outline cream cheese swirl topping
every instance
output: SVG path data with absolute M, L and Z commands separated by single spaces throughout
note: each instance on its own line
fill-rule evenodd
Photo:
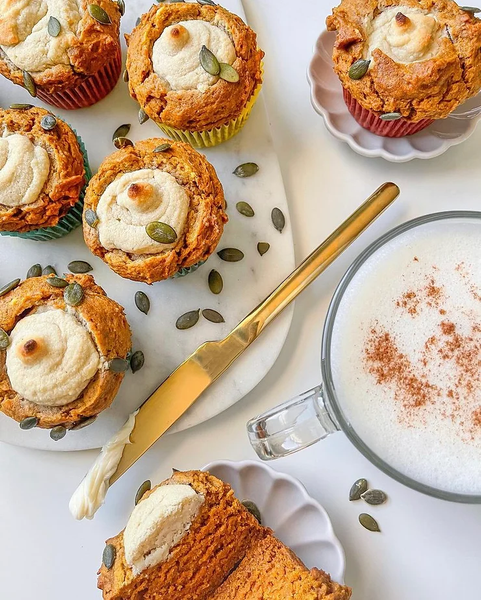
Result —
M 50 167 L 49 155 L 45 149 L 32 143 L 27 136 L 19 134 L 6 135 L 0 138 L 0 206 L 15 207 L 31 204 L 37 200 L 49 175 Z
M 219 62 L 231 64 L 236 60 L 235 48 L 230 38 L 224 30 L 210 23 L 200 20 L 189 20 L 180 22 L 165 29 L 154 44 L 152 52 L 152 60 L 154 72 L 169 84 L 172 90 L 196 90 L 204 92 L 217 82 L 218 78 L 207 73 L 200 64 L 199 55 L 203 44 L 215 55 Z
M 12 389 L 25 399 L 43 406 L 63 406 L 77 399 L 101 366 L 100 358 L 89 332 L 77 319 L 74 315 L 59 309 L 53 309 L 42 312 L 35 313 L 25 317 L 18 322 L 10 334 L 11 342 L 6 354 L 6 370 Z
M 445 31 L 434 15 L 428 14 L 422 10 L 399 6 L 394 6 L 383 11 L 371 22 L 367 24 L 366 28 L 368 35 L 367 43 L 364 54 L 365 58 L 370 59 L 374 50 L 379 49 L 397 63 L 406 64 L 424 61 L 433 58 L 438 54 L 440 47 L 440 39 L 445 36 Z
M 170 225 L 179 237 L 184 230 L 189 207 L 189 196 L 185 190 L 172 175 L 157 169 L 144 169 L 123 174 L 108 185 L 100 199 L 96 211 L 99 219 L 98 230 L 100 243 L 108 250 L 118 249 L 127 253 L 142 254 L 156 254 L 176 244 L 162 244 L 151 239 L 147 234 L 145 228 L 149 223 L 157 221 Z
M 81 0 L 15 0 L 0 0 L 0 46 L 12 63 L 20 69 L 33 73 L 37 73 L 60 64 L 70 65 L 68 50 L 75 42 L 79 23 L 82 17 Z M 48 33 L 48 23 L 51 16 L 56 18 L 60 22 L 61 28 L 59 35 L 54 37 Z

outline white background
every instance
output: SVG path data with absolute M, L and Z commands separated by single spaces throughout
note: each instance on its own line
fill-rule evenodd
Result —
M 481 129 L 468 141 L 436 159 L 397 165 L 361 157 L 328 134 L 320 117 L 311 110 L 306 72 L 314 44 L 330 7 L 325 0 L 244 0 L 249 22 L 258 33 L 266 55 L 265 94 L 290 206 L 298 261 L 307 254 L 380 183 L 391 179 L 400 185 L 403 197 L 297 301 L 292 328 L 279 360 L 263 382 L 239 404 L 209 422 L 190 431 L 162 439 L 116 486 L 93 522 L 76 523 L 68 516 L 68 497 L 95 457 L 95 452 L 52 454 L 0 445 L 0 575 L 2 600 L 87 600 L 100 598 L 94 584 L 105 537 L 115 534 L 131 509 L 133 493 L 146 477 L 156 482 L 170 475 L 170 468 L 197 468 L 212 460 L 254 458 L 243 429 L 247 419 L 255 414 L 318 383 L 320 338 L 327 303 L 341 274 L 362 247 L 389 228 L 416 215 L 448 209 L 478 209 L 481 185 L 480 156 Z M 387 478 L 363 458 L 340 433 L 320 444 L 272 465 L 299 478 L 328 511 L 347 555 L 346 582 L 354 588 L 354 600 L 445 600 L 481 597 L 479 582 L 481 550 L 481 506 L 456 505 L 422 496 Z M 383 530 L 382 534 L 369 533 L 356 522 L 361 506 L 346 499 L 353 480 L 365 476 L 373 486 L 383 488 L 391 498 L 386 505 L 372 509 Z

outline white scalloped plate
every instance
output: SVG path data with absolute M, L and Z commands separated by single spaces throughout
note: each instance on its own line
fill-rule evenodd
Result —
M 466 103 L 446 119 L 436 121 L 425 129 L 414 135 L 401 138 L 389 138 L 378 136 L 361 127 L 350 114 L 344 102 L 342 88 L 338 78 L 333 70 L 332 51 L 336 33 L 323 31 L 317 40 L 312 61 L 308 70 L 308 78 L 311 88 L 311 100 L 314 108 L 323 118 L 330 133 L 348 144 L 355 152 L 368 157 L 381 157 L 392 162 L 406 162 L 416 158 L 429 159 L 441 155 L 451 147 L 461 143 L 470 137 L 475 129 L 480 115 L 477 109 L 480 102 L 479 95 Z M 473 110 L 469 117 L 464 118 L 460 115 Z
M 335 581 L 344 583 L 345 557 L 343 549 L 333 530 L 328 514 L 322 506 L 308 494 L 301 482 L 289 475 L 278 472 L 262 463 L 253 461 L 215 461 L 202 468 L 223 481 L 231 485 L 237 497 L 242 500 L 247 499 L 252 500 L 259 507 L 263 520 L 263 524 L 271 528 L 279 539 L 294 551 L 308 568 L 317 567 L 329 573 Z

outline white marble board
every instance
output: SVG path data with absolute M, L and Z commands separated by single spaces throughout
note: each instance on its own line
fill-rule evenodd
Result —
M 111 408 L 103 412 L 94 424 L 80 431 L 70 432 L 60 442 L 53 442 L 46 430 L 21 431 L 14 421 L 0 414 L 0 441 L 34 448 L 60 451 L 98 448 L 122 425 L 126 418 L 167 376 L 180 363 L 204 341 L 222 338 L 294 269 L 294 253 L 288 208 L 278 161 L 273 145 L 262 93 L 244 130 L 232 140 L 205 153 L 216 169 L 225 191 L 230 219 L 218 249 L 233 246 L 243 250 L 246 259 L 238 263 L 225 263 L 215 254 L 196 272 L 180 279 L 160 282 L 150 286 L 125 280 L 115 274 L 99 259 L 93 256 L 84 244 L 80 229 L 54 242 L 36 242 L 0 236 L 0 285 L 18 277 L 23 277 L 33 263 L 53 264 L 60 274 L 65 271 L 69 262 L 76 259 L 87 260 L 94 268 L 92 274 L 111 297 L 124 306 L 133 332 L 133 350 L 142 349 L 146 359 L 144 368 L 135 374 L 127 373 L 120 391 Z M 273 365 L 285 341 L 292 317 L 292 306 L 262 335 L 219 381 L 215 383 L 173 427 L 171 432 L 187 429 L 220 413 L 238 401 L 259 383 Z M 105 99 L 93 107 L 76 111 L 53 111 L 74 127 L 86 144 L 92 169 L 95 172 L 103 158 L 114 150 L 111 138 L 119 124 L 132 123 L 130 137 L 133 141 L 163 135 L 151 120 L 141 126 L 137 119 L 138 105 L 129 96 L 126 85 L 121 78 L 113 92 Z M 203 319 L 191 330 L 179 331 L 174 327 L 177 317 L 190 309 L 212 308 L 222 312 L 226 322 L 219 326 Z M 0 78 L 0 104 L 5 107 L 14 102 L 32 102 L 26 90 Z M 149 9 L 152 3 L 148 0 L 128 0 L 121 32 L 130 32 L 138 16 Z M 255 161 L 261 168 L 252 178 L 241 179 L 231 174 L 235 167 L 245 161 Z M 220 295 L 214 296 L 208 288 L 207 277 L 212 268 L 218 269 L 224 280 L 224 289 Z M 136 290 L 144 290 L 152 301 L 149 316 L 140 313 L 133 303 Z M 282 234 L 275 230 L 270 219 L 271 209 L 277 205 L 286 215 L 286 226 Z M 256 213 L 253 218 L 246 218 L 236 211 L 235 204 L 241 200 L 249 201 Z M 223 6 L 245 19 L 241 0 L 224 0 Z M 257 241 L 268 241 L 271 245 L 270 251 L 261 258 L 256 249 Z

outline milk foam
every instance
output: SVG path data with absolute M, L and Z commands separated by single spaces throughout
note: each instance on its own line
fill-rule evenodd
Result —
M 473 390 L 466 393 L 466 376 L 459 386 L 458 354 L 447 360 L 443 358 L 444 349 L 453 345 L 453 337 L 443 333 L 443 323 L 452 323 L 460 340 L 470 339 L 469 347 L 475 350 L 471 358 L 476 371 L 481 359 L 481 332 L 476 331 L 476 324 L 481 326 L 481 221 L 473 219 L 452 219 L 419 226 L 399 236 L 380 249 L 362 266 L 349 285 L 340 304 L 333 330 L 331 353 L 333 379 L 340 404 L 347 418 L 360 438 L 382 459 L 400 472 L 419 482 L 444 490 L 467 494 L 481 494 L 481 420 L 477 426 L 472 414 L 481 409 L 481 380 L 472 379 Z M 377 383 L 366 359 L 366 349 L 373 330 L 387 332 L 405 358 L 436 387 L 436 392 L 424 407 L 405 409 L 403 392 L 391 382 Z M 447 392 L 454 389 L 460 404 L 455 407 Z M 434 336 L 437 345 L 426 351 L 426 340 Z M 439 294 L 430 295 L 426 291 L 433 283 Z M 463 341 L 458 348 L 464 349 L 467 344 Z M 403 302 L 406 292 L 411 300 Z

